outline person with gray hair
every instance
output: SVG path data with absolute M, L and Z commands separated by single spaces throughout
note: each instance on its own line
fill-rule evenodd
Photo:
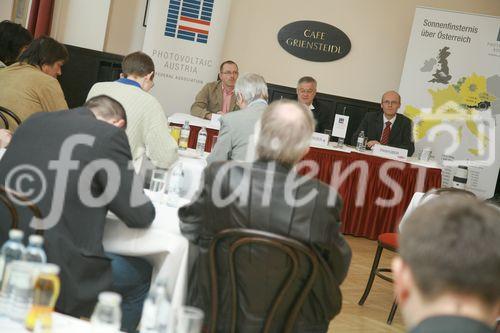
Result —
M 342 300 L 339 286 L 345 278 L 350 263 L 351 253 L 349 246 L 340 232 L 340 215 L 342 203 L 334 189 L 316 179 L 299 175 L 297 162 L 307 153 L 314 128 L 314 124 L 311 113 L 303 106 L 294 101 L 278 101 L 271 104 L 264 112 L 259 126 L 260 130 L 257 146 L 257 161 L 246 163 L 231 161 L 210 163 L 205 169 L 203 180 L 198 194 L 191 203 L 179 209 L 180 226 L 182 234 L 193 244 L 192 269 L 189 274 L 188 298 L 187 303 L 210 313 L 210 274 L 208 268 L 208 248 L 213 238 L 222 230 L 237 228 L 248 228 L 292 238 L 315 249 L 319 260 L 317 276 L 298 315 L 292 332 L 326 333 L 331 320 L 340 312 Z M 238 292 L 238 318 L 235 331 L 247 333 L 262 332 L 272 300 L 279 293 L 292 268 L 291 260 L 285 260 L 270 249 L 261 249 L 239 255 L 235 261 L 235 272 L 245 272 L 238 275 L 238 285 L 246 287 Z M 218 309 L 217 332 L 230 332 L 231 302 L 222 301 Z M 280 311 L 274 316 L 270 332 L 285 332 L 286 312 L 293 300 L 285 297 Z M 231 291 L 226 273 L 230 269 L 224 263 L 219 269 L 219 297 L 226 300 Z M 301 289 L 305 286 L 301 283 L 290 285 L 289 290 Z M 332 194 L 337 200 L 328 200 Z M 206 325 L 211 319 L 208 315 Z
M 221 126 L 217 142 L 213 150 L 206 160 L 210 163 L 214 161 L 237 160 L 243 161 L 253 159 L 254 146 L 253 142 L 255 126 L 267 106 L 268 92 L 266 83 L 263 77 L 257 74 L 250 73 L 243 75 L 236 81 L 235 88 L 236 102 L 240 109 L 234 112 L 228 113 L 221 118 Z
M 415 209 L 407 220 L 399 238 L 399 257 L 394 258 L 392 264 L 395 293 L 409 332 L 414 333 L 493 333 L 496 319 L 500 316 L 500 213 L 498 209 L 469 195 L 459 194 L 447 194 L 432 199 Z

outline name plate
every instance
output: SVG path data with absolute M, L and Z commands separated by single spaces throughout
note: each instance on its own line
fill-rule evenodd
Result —
M 222 115 L 214 113 L 212 113 L 211 120 L 211 124 L 216 125 L 218 125 L 219 127 L 221 119 Z
M 408 150 L 389 146 L 377 144 L 372 147 L 372 149 L 373 155 L 390 158 L 402 159 L 406 159 L 408 155 Z
M 330 136 L 327 134 L 318 133 L 314 132 L 312 137 L 311 139 L 311 143 L 310 145 L 314 147 L 318 147 L 320 148 L 327 147 L 329 142 Z

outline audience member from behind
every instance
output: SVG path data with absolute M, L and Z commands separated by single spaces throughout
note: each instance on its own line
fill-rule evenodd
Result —
M 333 119 L 334 113 L 328 110 L 326 106 L 321 104 L 316 98 L 317 88 L 317 81 L 313 77 L 305 76 L 300 78 L 297 84 L 297 96 L 298 102 L 306 106 L 312 113 L 316 122 L 315 132 L 323 133 L 327 129 L 332 130 L 333 124 Z
M 34 39 L 31 33 L 21 25 L 7 20 L 0 22 L 0 68 L 8 66 L 16 62 L 19 56 L 30 43 Z
M 143 156 L 147 157 L 155 167 L 167 168 L 177 160 L 177 144 L 168 132 L 168 122 L 163 109 L 158 100 L 148 92 L 153 88 L 154 73 L 155 69 L 153 61 L 148 55 L 142 52 L 135 52 L 126 56 L 123 61 L 121 78 L 114 82 L 104 82 L 96 83 L 89 92 L 87 99 L 100 95 L 107 95 L 119 101 L 123 106 L 127 115 L 128 125 L 126 132 L 128 137 L 136 170 L 140 169 Z
M 240 109 L 238 112 L 232 112 L 225 115 L 221 118 L 221 125 L 217 143 L 207 159 L 208 162 L 217 161 L 234 160 L 238 160 L 242 161 L 248 158 L 253 160 L 255 148 L 254 137 L 254 130 L 257 123 L 267 106 L 268 92 L 266 82 L 262 76 L 255 74 L 245 74 L 236 81 L 235 88 L 236 102 Z
M 48 261 L 60 265 L 61 291 L 56 307 L 58 311 L 77 317 L 90 318 L 100 292 L 113 289 L 122 295 L 122 329 L 128 332 L 134 332 L 140 319 L 143 302 L 149 289 L 152 267 L 142 259 L 105 253 L 102 242 L 107 212 L 111 211 L 130 228 L 147 228 L 155 217 L 155 208 L 145 195 L 131 168 L 131 153 L 127 138 L 123 129 L 126 125 L 126 115 L 121 104 L 107 96 L 98 96 L 86 102 L 85 106 L 74 110 L 35 114 L 18 128 L 0 162 L 0 184 L 19 192 L 24 192 L 28 199 L 36 200 L 44 220 L 39 222 L 44 231 L 45 245 Z M 32 216 L 24 216 L 19 225 L 28 235 L 35 231 L 28 225 Z M 7 240 L 9 223 L 0 223 L 0 244 Z M 0 205 L 0 221 L 10 221 L 10 214 L 4 205 Z M 39 170 L 33 177 L 32 170 Z M 31 179 L 27 183 L 22 179 Z
M 500 211 L 495 207 L 466 195 L 455 195 L 451 194 L 434 198 L 415 209 L 402 228 L 399 240 L 399 256 L 393 260 L 392 269 L 394 276 L 396 296 L 406 323 L 411 333 L 469 333 L 492 332 L 496 318 L 500 316 Z
M 317 179 L 306 178 L 297 174 L 294 167 L 308 151 L 314 128 L 314 122 L 311 112 L 297 102 L 284 100 L 272 103 L 262 116 L 256 150 L 258 160 L 252 163 L 224 162 L 215 162 L 208 165 L 204 172 L 203 182 L 197 197 L 188 205 L 180 208 L 181 232 L 195 245 L 196 255 L 192 270 L 189 275 L 188 304 L 202 308 L 206 314 L 210 314 L 210 277 L 207 252 L 211 241 L 218 232 L 230 228 L 247 228 L 265 231 L 293 238 L 314 248 L 320 257 L 317 277 L 298 315 L 293 332 L 326 332 L 330 321 L 341 311 L 341 294 L 339 286 L 346 276 L 351 256 L 350 248 L 340 232 L 340 213 L 342 204 L 335 191 Z M 238 319 L 236 331 L 244 333 L 261 332 L 272 301 L 277 295 L 291 268 L 291 262 L 267 247 L 252 252 L 246 247 L 240 251 L 235 263 L 239 286 L 245 286 L 238 294 Z M 219 261 L 219 288 L 220 302 L 217 332 L 228 332 L 231 313 L 229 295 L 230 285 L 227 275 L 228 269 L 226 261 Z M 282 332 L 287 312 L 279 310 L 272 324 L 270 332 Z M 284 307 L 290 307 L 294 301 L 286 295 Z M 289 292 L 303 287 L 293 284 Z M 328 200 L 333 193 L 336 200 Z M 237 197 L 226 199 L 237 192 Z
M 57 78 L 61 73 L 61 67 L 68 58 L 68 53 L 64 45 L 49 37 L 41 37 L 34 40 L 21 55 L 18 62 L 0 71 L 0 106 L 7 108 L 13 112 L 23 121 L 36 112 L 45 111 L 53 111 L 64 110 L 68 108 L 63 92 Z M 11 129 L 15 129 L 17 126 L 13 121 L 9 123 Z
M 238 109 L 234 92 L 235 83 L 238 78 L 239 72 L 237 64 L 230 60 L 226 60 L 220 66 L 220 70 L 217 81 L 207 83 L 195 97 L 195 101 L 191 107 L 191 114 L 198 117 L 206 119 L 211 119 L 213 114 L 224 114 Z

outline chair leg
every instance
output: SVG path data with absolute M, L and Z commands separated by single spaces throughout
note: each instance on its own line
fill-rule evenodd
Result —
M 359 305 L 363 305 L 370 291 L 375 277 L 375 273 L 378 267 L 382 252 L 383 248 L 381 245 L 378 245 L 372 266 L 370 274 L 364 293 L 358 303 Z
M 393 302 L 389 315 L 387 320 L 387 324 L 390 325 L 391 325 L 396 312 L 398 305 L 397 306 L 397 301 L 396 298 Z

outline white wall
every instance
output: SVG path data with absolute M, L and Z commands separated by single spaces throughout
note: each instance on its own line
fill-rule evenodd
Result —
M 6 20 L 10 20 L 11 18 L 12 13 L 13 5 L 14 0 L 0 0 L 0 21 Z
M 107 28 L 111 0 L 60 0 L 55 2 L 54 12 L 51 33 L 52 37 L 63 43 L 96 50 L 103 51 Z

